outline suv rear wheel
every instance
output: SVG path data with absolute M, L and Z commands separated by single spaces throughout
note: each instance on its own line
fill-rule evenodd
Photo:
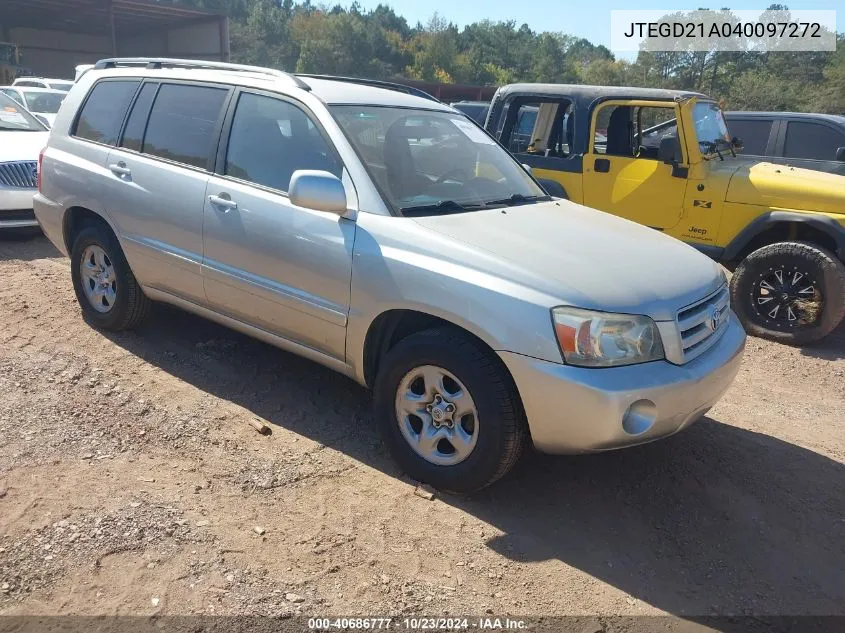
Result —
M 518 460 L 526 442 L 527 433 L 522 406 L 513 381 L 499 359 L 473 339 L 456 329 L 444 327 L 413 334 L 396 344 L 382 360 L 374 387 L 374 411 L 384 439 L 393 456 L 406 473 L 413 478 L 444 490 L 462 493 L 474 492 L 489 485 L 507 473 Z
M 793 345 L 813 343 L 823 338 L 836 328 L 845 315 L 845 266 L 831 253 L 817 245 L 800 242 L 783 242 L 765 246 L 753 252 L 737 266 L 731 282 L 732 306 L 749 334 Z
M 83 229 L 75 238 L 71 252 L 71 269 L 74 288 L 84 316 L 94 327 L 115 331 L 135 328 L 147 316 L 151 303 L 139 286 L 114 235 L 102 227 L 93 226 Z

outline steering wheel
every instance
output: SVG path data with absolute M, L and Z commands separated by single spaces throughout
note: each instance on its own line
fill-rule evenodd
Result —
M 466 179 L 467 173 L 465 169 L 461 168 L 457 168 L 449 171 L 436 180 L 435 184 L 442 184 L 452 176 L 460 174 Z

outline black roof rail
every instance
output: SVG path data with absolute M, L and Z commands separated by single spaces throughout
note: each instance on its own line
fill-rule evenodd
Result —
M 109 58 L 100 60 L 94 65 L 94 69 L 104 69 L 124 67 L 142 67 L 150 69 L 173 68 L 216 70 L 243 72 L 266 75 L 272 77 L 286 79 L 292 82 L 296 87 L 310 91 L 310 87 L 295 75 L 280 70 L 262 67 L 222 62 L 170 58 L 146 57 L 128 57 L 126 58 Z
M 434 102 L 441 103 L 441 101 L 432 95 L 420 89 L 398 83 L 378 80 L 341 76 L 313 74 L 298 73 L 294 76 L 300 77 L 351 83 L 363 85 L 367 85 L 395 91 L 403 92 L 407 94 L 423 98 Z

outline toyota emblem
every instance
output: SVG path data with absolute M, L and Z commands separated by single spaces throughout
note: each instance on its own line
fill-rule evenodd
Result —
M 711 312 L 709 322 L 708 324 L 710 329 L 714 332 L 718 329 L 721 323 L 723 312 L 720 308 L 714 307 Z

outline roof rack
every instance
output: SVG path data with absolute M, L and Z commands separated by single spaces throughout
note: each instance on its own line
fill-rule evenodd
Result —
M 300 77 L 343 82 L 365 85 L 401 92 L 423 98 L 434 102 L 441 103 L 439 99 L 424 91 L 413 87 L 397 83 L 378 80 L 340 76 L 296 73 L 295 77 L 300 78 Z
M 243 72 L 266 75 L 272 77 L 288 79 L 298 88 L 310 91 L 310 87 L 295 75 L 279 70 L 256 66 L 220 62 L 170 58 L 134 57 L 128 58 L 109 58 L 100 60 L 94 65 L 94 69 L 105 69 L 123 67 L 143 67 L 151 69 L 172 68 L 222 70 L 228 71 Z

